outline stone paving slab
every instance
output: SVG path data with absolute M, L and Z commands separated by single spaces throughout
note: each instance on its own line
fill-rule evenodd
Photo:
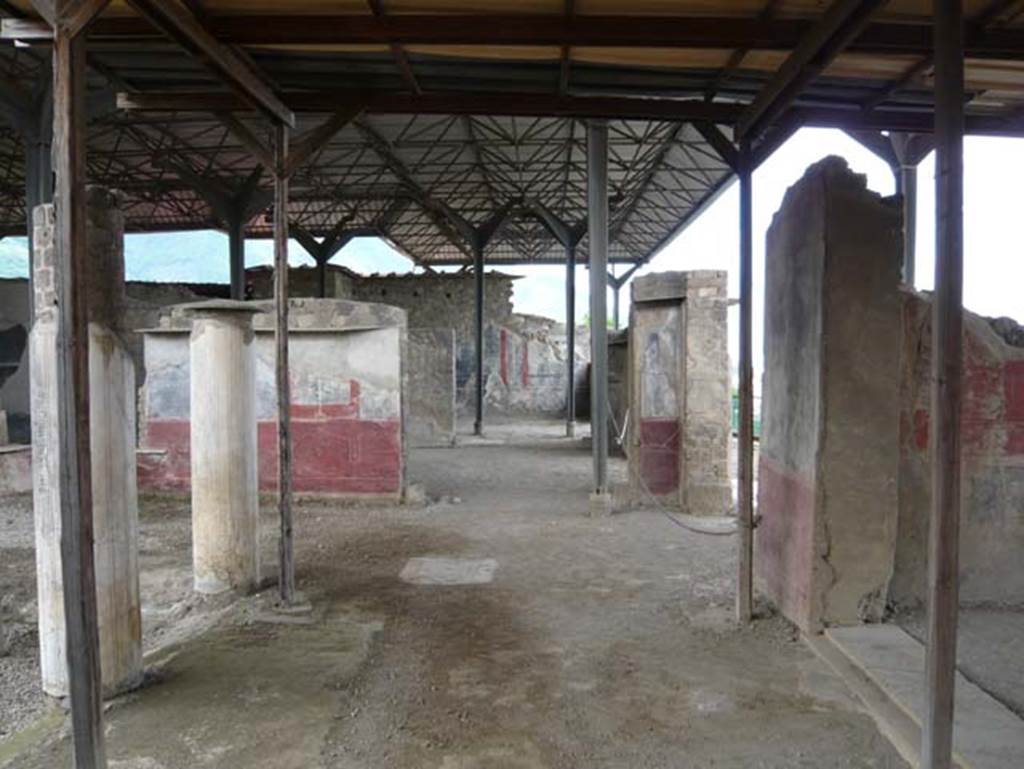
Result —
M 893 625 L 877 624 L 826 630 L 826 636 L 847 658 L 861 669 L 885 694 L 920 726 L 924 710 L 925 697 L 924 684 L 925 647 L 898 627 Z M 957 760 L 964 769 L 1017 769 L 1024 766 L 1024 722 L 999 702 L 958 673 L 956 681 L 956 707 L 954 731 L 954 743 Z

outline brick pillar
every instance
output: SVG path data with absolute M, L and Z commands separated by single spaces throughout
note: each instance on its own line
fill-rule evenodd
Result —
M 117 195 L 101 187 L 89 187 L 86 198 L 88 267 L 83 273 L 89 313 L 90 427 L 97 605 L 104 693 L 108 696 L 136 687 L 142 678 L 141 630 L 137 544 L 138 510 L 135 465 L 135 380 L 133 363 L 122 340 L 124 305 L 123 217 Z M 56 368 L 57 314 L 54 267 L 54 207 L 49 204 L 35 208 L 33 245 L 35 321 L 31 336 L 31 350 L 33 479 L 42 682 L 44 691 L 54 696 L 67 696 L 67 681 L 60 545 L 61 522 L 60 505 Z

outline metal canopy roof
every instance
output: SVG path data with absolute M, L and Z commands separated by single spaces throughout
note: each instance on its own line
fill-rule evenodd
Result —
M 488 262 L 561 262 L 565 251 L 541 221 L 540 209 L 571 227 L 584 220 L 586 208 L 585 132 L 581 120 L 604 115 L 610 119 L 611 260 L 636 263 L 648 259 L 718 193 L 732 176 L 730 149 L 737 124 L 762 155 L 803 123 L 868 129 L 929 130 L 931 109 L 930 7 L 928 0 L 838 1 L 823 11 L 818 0 L 637 0 L 509 0 L 483 3 L 466 0 L 172 0 L 243 61 L 297 114 L 296 137 L 310 136 L 336 110 L 355 103 L 363 111 L 318 147 L 292 177 L 289 219 L 299 238 L 378 233 L 422 264 L 467 263 L 471 254 L 464 230 L 507 212 L 507 221 L 486 249 Z M 89 169 L 92 181 L 123 190 L 129 230 L 150 231 L 223 227 L 223 209 L 243 190 L 256 191 L 249 236 L 270 235 L 264 191 L 272 184 L 248 138 L 270 147 L 271 122 L 226 88 L 220 73 L 172 41 L 124 2 L 113 2 L 90 29 L 89 58 L 95 117 L 90 128 Z M 9 233 L 24 232 L 25 141 L 39 140 L 32 107 L 48 80 L 47 30 L 24 0 L 0 3 L 6 19 L 0 51 L 0 102 L 12 128 L 0 129 L 0 228 Z M 966 68 L 971 131 L 1024 134 L 1024 1 L 969 0 Z

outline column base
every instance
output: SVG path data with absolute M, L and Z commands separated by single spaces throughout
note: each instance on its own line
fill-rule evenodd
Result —
M 480 421 L 475 421 L 474 424 L 473 434 L 476 436 L 483 436 L 483 423 Z
M 566 423 L 566 437 L 571 438 L 576 438 L 576 425 L 574 421 Z
M 613 512 L 613 498 L 611 493 L 607 492 L 596 492 L 590 494 L 588 504 L 588 517 L 609 517 Z

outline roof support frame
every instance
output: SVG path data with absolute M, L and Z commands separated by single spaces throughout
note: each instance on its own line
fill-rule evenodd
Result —
M 820 74 L 864 29 L 873 14 L 884 4 L 885 0 L 833 0 L 819 21 L 812 27 L 748 108 L 736 125 L 737 139 L 750 138 L 754 140 L 794 101 L 804 86 Z
M 177 0 L 129 0 L 130 5 L 147 20 L 192 54 L 203 61 L 227 83 L 239 95 L 274 119 L 292 127 L 296 124 L 294 115 L 277 96 L 264 78 L 258 76 L 251 64 L 220 42 L 196 17 L 192 12 Z

